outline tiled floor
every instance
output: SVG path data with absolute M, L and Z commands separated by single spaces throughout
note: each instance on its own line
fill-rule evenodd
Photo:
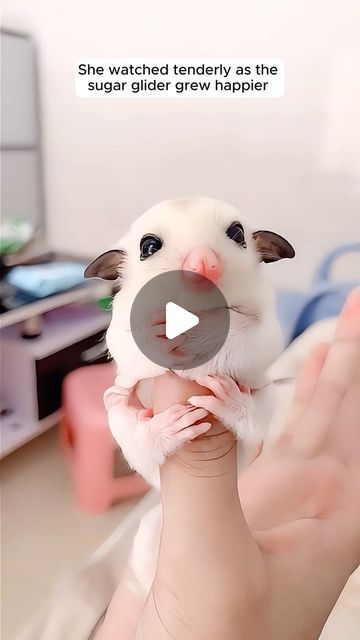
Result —
M 2 639 L 14 640 L 17 634 L 35 613 L 56 583 L 79 565 L 117 526 L 135 504 L 135 500 L 117 505 L 103 515 L 93 516 L 78 512 L 73 503 L 69 478 L 66 466 L 58 451 L 58 434 L 56 429 L 52 429 L 1 462 L 2 488 L 1 524 L 2 542 Z

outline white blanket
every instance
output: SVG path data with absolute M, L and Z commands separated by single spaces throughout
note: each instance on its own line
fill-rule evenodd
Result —
M 94 637 L 94 631 L 106 608 L 119 582 L 127 562 L 136 530 L 143 516 L 158 500 L 158 494 L 152 490 L 141 501 L 124 522 L 76 574 L 65 581 L 56 591 L 44 611 L 40 612 L 36 619 L 20 636 L 19 640 L 89 640 Z M 270 375 L 275 383 L 277 400 L 275 413 L 265 444 L 269 444 L 281 429 L 285 415 L 293 394 L 294 380 L 304 359 L 314 344 L 321 341 L 331 341 L 335 327 L 335 319 L 330 319 L 316 324 L 289 346 L 270 370 Z M 349 580 L 332 613 L 321 636 L 321 640 L 358 640 L 360 636 L 360 567 Z

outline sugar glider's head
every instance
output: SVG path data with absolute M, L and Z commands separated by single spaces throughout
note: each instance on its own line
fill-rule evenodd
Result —
M 100 256 L 89 265 L 85 272 L 85 277 L 97 277 L 117 281 L 120 289 L 117 295 L 131 303 L 140 289 L 152 278 L 164 272 L 182 270 L 194 272 L 212 281 L 220 288 L 230 308 L 240 308 L 244 313 L 261 314 L 267 295 L 260 266 L 260 262 L 272 262 L 285 258 L 292 258 L 295 254 L 293 247 L 281 236 L 271 231 L 252 229 L 236 208 L 221 201 L 203 197 L 182 199 L 163 202 L 149 209 L 133 223 L 129 231 L 114 248 Z
M 121 386 L 130 387 L 139 380 L 160 375 L 165 369 L 147 358 L 137 347 L 133 338 L 130 323 L 132 305 L 141 288 L 156 276 L 169 272 L 184 272 L 184 279 L 189 279 L 189 271 L 211 280 L 224 296 L 229 312 L 230 326 L 225 342 L 214 358 L 207 361 L 204 371 L 196 372 L 226 373 L 248 385 L 256 384 L 259 377 L 274 360 L 281 348 L 281 334 L 275 318 L 273 294 L 261 267 L 261 262 L 271 262 L 295 256 L 293 248 L 284 238 L 274 232 L 252 229 L 235 207 L 220 201 L 207 198 L 189 198 L 164 202 L 151 208 L 135 221 L 128 232 L 113 249 L 101 255 L 89 265 L 85 272 L 85 277 L 98 277 L 114 281 L 118 291 L 114 297 L 112 318 L 106 338 L 108 348 L 116 363 Z M 205 308 L 207 296 L 195 296 L 197 306 L 191 309 L 197 314 L 214 310 L 212 306 Z M 146 312 L 158 311 L 156 296 L 146 300 Z M 193 370 L 187 369 L 180 373 L 191 378 Z M 204 336 L 200 335 L 200 345 Z

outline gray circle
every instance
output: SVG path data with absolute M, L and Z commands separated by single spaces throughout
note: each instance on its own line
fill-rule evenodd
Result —
M 204 364 L 213 358 L 223 346 L 229 332 L 230 316 L 226 300 L 219 288 L 208 279 L 188 271 L 171 271 L 157 275 L 141 288 L 133 302 L 130 318 L 130 324 L 133 337 L 138 347 L 146 357 L 158 365 L 168 369 L 179 370 L 190 369 Z M 171 302 L 199 317 L 199 324 L 171 340 L 165 337 L 166 304 Z

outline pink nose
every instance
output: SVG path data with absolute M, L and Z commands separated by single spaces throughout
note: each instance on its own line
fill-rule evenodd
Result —
M 214 282 L 215 282 L 220 278 L 222 270 L 219 260 L 215 252 L 211 249 L 207 247 L 195 247 L 188 253 L 182 266 L 182 270 L 191 271 Z

